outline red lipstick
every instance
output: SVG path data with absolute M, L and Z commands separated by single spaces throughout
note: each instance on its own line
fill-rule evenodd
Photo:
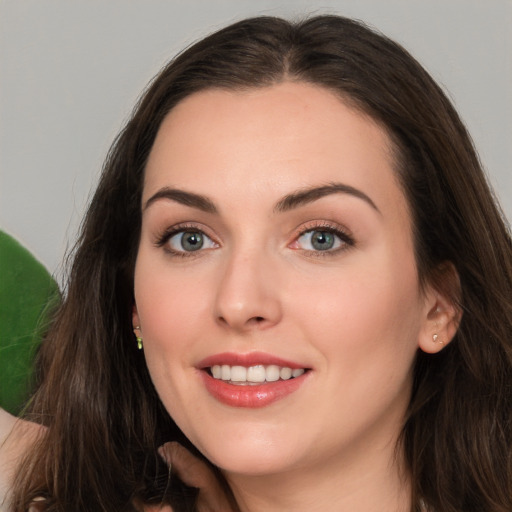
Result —
M 217 365 L 242 366 L 247 367 L 259 365 L 267 366 L 272 365 L 294 369 L 308 369 L 302 364 L 286 360 L 264 353 L 253 352 L 247 354 L 225 353 L 211 356 L 201 361 L 197 366 L 201 377 L 206 388 L 210 395 L 220 402 L 231 407 L 258 408 L 264 407 L 288 396 L 296 391 L 307 381 L 310 372 L 307 371 L 300 376 L 286 380 L 278 380 L 273 382 L 255 383 L 236 383 L 214 378 L 209 370 L 212 366 Z

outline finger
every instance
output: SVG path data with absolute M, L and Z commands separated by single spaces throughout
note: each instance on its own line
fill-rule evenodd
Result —
M 146 505 L 144 508 L 144 512 L 173 512 L 173 510 L 171 506 L 167 505 L 162 506 L 158 505 Z
M 212 470 L 206 463 L 193 455 L 181 445 L 175 442 L 169 442 L 159 448 L 159 452 L 162 457 L 172 469 L 186 485 L 193 487 L 199 488 L 199 493 L 196 505 L 198 512 L 230 512 L 234 509 Z
M 31 504 L 29 507 L 28 512 L 41 512 L 44 510 L 43 505 L 35 504 Z
M 205 463 L 195 456 L 191 454 L 188 450 L 176 442 L 168 442 L 158 449 L 160 455 L 185 484 L 192 487 L 203 488 L 213 484 L 217 485 L 217 481 L 210 468 Z
M 30 504 L 28 510 L 28 512 L 41 512 L 45 510 L 45 502 L 46 500 L 42 497 L 36 497 Z

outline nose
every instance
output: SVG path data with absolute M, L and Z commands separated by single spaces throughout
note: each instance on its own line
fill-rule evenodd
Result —
M 220 279 L 215 301 L 215 314 L 217 322 L 224 326 L 239 332 L 246 332 L 258 329 L 264 329 L 274 326 L 282 319 L 282 306 L 279 294 L 278 274 L 276 266 L 272 264 L 271 258 L 260 253 L 252 254 L 233 254 L 228 261 Z

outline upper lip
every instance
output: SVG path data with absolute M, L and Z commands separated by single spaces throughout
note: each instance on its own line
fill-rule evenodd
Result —
M 224 365 L 222 364 L 233 366 L 237 365 L 246 367 L 258 365 L 276 365 L 282 367 L 287 367 L 294 369 L 309 368 L 303 364 L 281 358 L 267 353 L 261 352 L 239 353 L 227 352 L 225 353 L 221 353 L 206 357 L 197 364 L 197 368 L 202 369 L 208 368 L 217 365 Z

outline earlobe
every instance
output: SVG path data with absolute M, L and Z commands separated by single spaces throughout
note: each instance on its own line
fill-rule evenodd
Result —
M 134 304 L 132 312 L 132 323 L 133 331 L 136 341 L 138 350 L 142 350 L 143 346 L 142 332 L 141 329 L 140 324 L 139 317 L 136 305 Z
M 446 304 L 442 298 L 441 300 L 436 301 L 436 305 L 429 310 L 421 333 L 419 339 L 419 348 L 426 353 L 437 353 L 451 342 L 457 331 L 460 321 L 461 314 L 459 309 L 454 303 Z

